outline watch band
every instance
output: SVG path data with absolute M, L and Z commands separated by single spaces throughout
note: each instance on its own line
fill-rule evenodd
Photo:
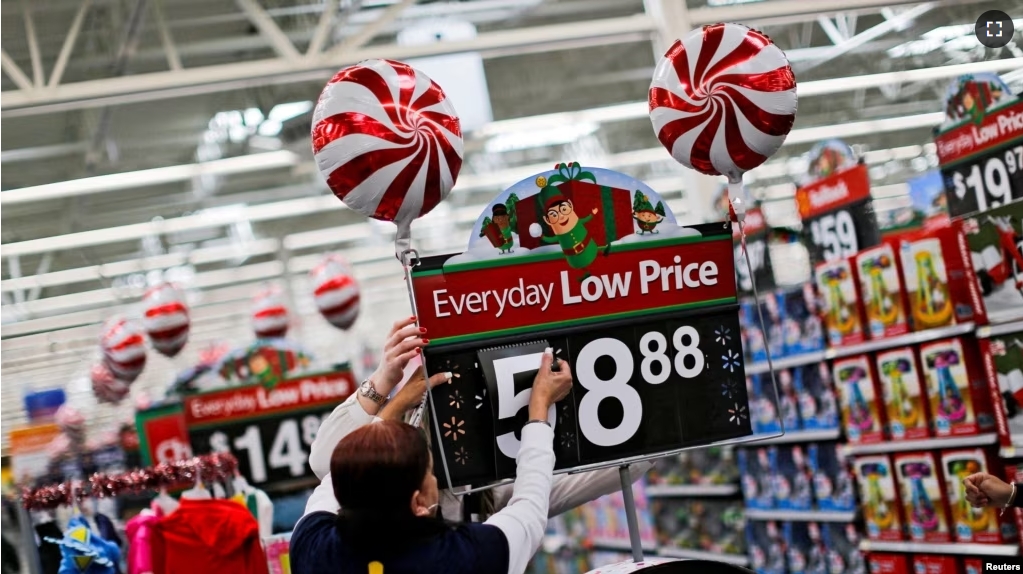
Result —
M 378 405 L 382 405 L 387 401 L 387 396 L 383 395 L 376 391 L 370 379 L 366 379 L 359 387 L 359 394 Z

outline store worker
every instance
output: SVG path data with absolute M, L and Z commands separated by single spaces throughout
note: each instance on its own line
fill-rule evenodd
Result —
M 406 365 L 420 354 L 420 349 L 428 343 L 426 330 L 416 326 L 414 316 L 394 323 L 387 339 L 379 368 L 351 397 L 340 405 L 322 422 L 310 451 L 310 466 L 318 478 L 323 479 L 329 471 L 332 452 L 340 440 L 355 430 L 378 419 L 400 421 L 404 420 L 407 413 L 421 404 L 427 386 L 420 369 L 392 399 L 385 399 L 403 379 Z M 621 490 L 621 480 L 617 467 L 588 472 L 559 476 L 554 479 L 549 502 L 549 515 L 555 516 L 605 495 Z M 457 521 L 481 521 L 507 504 L 512 496 L 512 486 L 505 485 L 467 496 L 457 496 L 446 490 L 441 492 L 440 509 L 444 518 Z M 646 462 L 630 465 L 630 476 L 634 482 L 643 477 L 653 464 Z M 440 373 L 430 377 L 430 385 L 434 386 L 447 383 L 450 374 Z
M 530 419 L 523 428 L 512 497 L 508 504 L 484 523 L 455 524 L 437 515 L 440 497 L 431 454 L 425 438 L 419 430 L 402 422 L 381 421 L 358 428 L 339 441 L 331 454 L 330 471 L 308 501 L 306 514 L 299 520 L 290 540 L 290 562 L 294 574 L 447 574 L 498 573 L 521 574 L 542 541 L 546 525 L 555 458 L 553 450 L 553 429 L 547 421 L 548 408 L 569 394 L 573 382 L 568 365 L 563 364 L 555 371 L 553 352 L 547 348 L 535 379 L 528 408 Z
M 978 508 L 989 506 L 1005 509 L 1012 508 L 1023 508 L 1023 483 L 1008 483 L 991 474 L 983 473 L 976 473 L 965 478 L 963 482 L 966 490 L 966 497 L 969 503 Z

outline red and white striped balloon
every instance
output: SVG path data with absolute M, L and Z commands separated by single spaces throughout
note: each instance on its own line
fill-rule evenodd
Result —
M 143 325 L 155 350 L 168 357 L 174 357 L 180 352 L 187 342 L 190 328 L 190 321 L 188 309 L 179 291 L 168 283 L 161 283 L 147 290 L 143 298 L 144 311 L 143 316 Z
M 136 379 L 144 368 L 146 360 L 146 348 L 144 335 L 137 322 L 120 317 L 115 317 L 107 322 L 103 329 L 101 337 L 101 348 L 105 364 L 117 379 L 130 383 Z
M 797 106 L 796 85 L 794 75 L 784 53 L 764 34 L 741 25 L 728 23 L 704 26 L 674 43 L 657 64 L 649 93 L 650 116 L 657 137 L 677 161 L 702 173 L 713 175 L 726 175 L 732 184 L 740 183 L 743 173 L 757 167 L 778 150 L 792 127 Z
M 396 241 L 399 253 L 408 247 L 411 222 L 431 210 L 448 195 L 455 183 L 462 162 L 463 143 L 458 115 L 442 89 L 422 72 L 398 61 L 374 59 L 341 70 L 326 85 L 315 107 L 312 124 L 312 146 L 318 166 L 333 193 L 352 209 L 368 217 L 396 223 L 399 232 Z
M 117 380 L 107 366 L 101 362 L 93 366 L 90 373 L 90 378 L 93 391 L 95 395 L 100 403 L 106 403 L 119 404 L 130 392 L 129 385 L 123 381 Z
M 275 287 L 259 292 L 254 299 L 253 318 L 253 328 L 257 338 L 277 338 L 284 337 L 287 332 L 289 324 L 288 311 L 284 303 L 283 295 Z
M 340 255 L 332 254 L 325 257 L 323 261 L 311 271 L 311 278 L 313 283 L 315 303 L 321 314 L 334 326 L 343 330 L 350 329 L 358 317 L 360 306 L 360 291 L 350 265 Z

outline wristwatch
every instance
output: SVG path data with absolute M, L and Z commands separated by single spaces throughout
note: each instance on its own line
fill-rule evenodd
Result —
M 367 379 L 361 383 L 358 391 L 360 395 L 379 405 L 383 405 L 387 401 L 387 396 L 379 393 L 373 386 L 371 380 Z

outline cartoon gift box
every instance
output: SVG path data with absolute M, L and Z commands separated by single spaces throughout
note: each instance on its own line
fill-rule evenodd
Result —
M 901 505 L 894 472 L 889 455 L 859 456 L 854 461 L 853 465 L 858 482 L 868 537 L 873 540 L 899 541 L 904 537 Z
M 900 496 L 911 540 L 919 542 L 948 542 L 952 540 L 948 522 L 948 510 L 941 470 L 934 452 L 918 452 L 894 455 L 894 464 L 900 490 Z
M 849 259 L 841 259 L 817 265 L 815 269 L 816 282 L 823 301 L 821 310 L 828 342 L 833 347 L 858 343 L 865 339 L 861 314 L 862 307 L 856 285 L 854 270 Z
M 877 378 L 873 364 L 866 354 L 835 361 L 833 367 L 833 375 L 840 399 L 843 424 L 850 443 L 875 443 L 884 441 L 884 431 L 883 410 L 877 384 Z
M 548 178 L 540 177 L 535 181 L 540 190 L 536 195 L 519 200 L 515 204 L 516 232 L 523 247 L 533 249 L 546 245 L 560 245 L 573 268 L 584 268 L 591 263 L 600 250 L 611 243 L 636 232 L 632 191 L 598 184 L 594 174 L 581 168 L 577 162 L 556 165 L 558 172 Z M 656 223 L 648 231 L 655 231 Z
M 891 245 L 883 244 L 876 247 L 859 252 L 855 257 L 857 271 L 860 282 L 860 291 L 864 305 L 868 334 L 874 339 L 904 334 L 909 331 L 904 302 L 905 294 L 895 252 Z
M 970 542 L 994 544 L 1011 543 L 1016 539 L 1015 522 L 1008 514 L 1003 521 L 998 509 L 990 507 L 974 508 L 966 498 L 964 481 L 966 477 L 978 473 L 990 473 L 998 476 L 1004 474 L 1000 461 L 988 456 L 982 448 L 944 451 L 940 454 L 951 514 L 951 521 L 955 538 L 958 542 Z
M 919 350 L 920 362 L 930 402 L 930 413 L 934 426 L 936 436 L 950 436 L 974 434 L 994 429 L 995 422 L 986 377 L 979 360 L 976 341 L 959 338 L 954 338 L 921 345 Z
M 930 429 L 922 375 L 917 363 L 917 356 L 912 347 L 905 347 L 877 354 L 875 359 L 883 396 L 890 434 L 893 440 L 909 440 L 925 438 L 930 435 Z

